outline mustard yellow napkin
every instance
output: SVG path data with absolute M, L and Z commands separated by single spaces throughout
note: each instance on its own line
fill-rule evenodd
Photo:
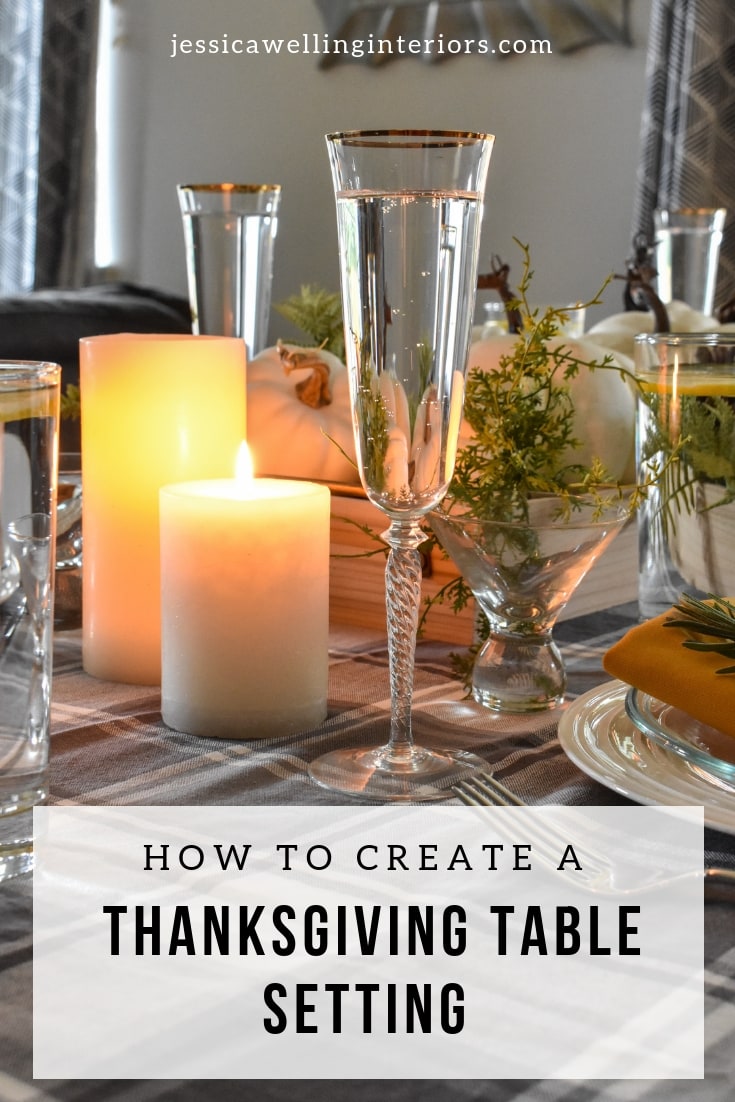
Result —
M 693 635 L 677 627 L 663 627 L 665 620 L 680 616 L 673 607 L 670 611 L 629 630 L 623 638 L 609 649 L 603 657 L 603 667 L 609 674 L 662 701 L 683 710 L 693 717 L 735 738 L 735 675 L 719 675 L 715 672 L 729 662 L 717 653 L 692 651 L 681 644 Z

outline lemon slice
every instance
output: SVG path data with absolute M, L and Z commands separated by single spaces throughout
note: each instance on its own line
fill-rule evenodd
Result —
M 0 390 L 0 423 L 35 417 L 42 418 L 52 416 L 55 411 L 56 399 L 56 393 L 54 387 L 40 387 L 36 389 Z
M 711 371 L 698 371 L 695 364 L 693 370 L 688 374 L 685 368 L 677 373 L 675 385 L 672 378 L 661 380 L 658 375 L 638 375 L 638 381 L 643 391 L 672 395 L 675 389 L 678 395 L 690 397 L 735 397 L 735 382 L 731 374 L 718 374 Z

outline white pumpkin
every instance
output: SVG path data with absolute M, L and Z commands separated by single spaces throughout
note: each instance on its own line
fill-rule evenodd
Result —
M 655 325 L 653 312 L 628 311 L 615 314 L 598 322 L 587 331 L 585 338 L 610 350 L 622 353 L 632 358 L 634 354 L 635 336 L 640 333 L 653 333 Z M 716 318 L 700 313 L 683 302 L 675 301 L 666 306 L 671 332 L 707 332 L 719 330 L 720 326 Z
M 277 346 L 265 349 L 250 361 L 247 368 L 247 407 L 248 441 L 256 474 L 318 480 L 342 483 L 358 483 L 347 369 L 337 357 L 322 349 L 306 349 L 279 342 Z
M 614 368 L 590 370 L 581 369 L 569 382 L 574 412 L 573 435 L 580 441 L 580 445 L 567 460 L 589 467 L 595 458 L 602 462 L 612 481 L 627 483 L 635 482 L 635 396 L 632 388 Z M 475 342 L 470 349 L 468 367 L 489 371 L 497 369 L 501 357 L 511 353 L 518 338 L 513 335 L 502 335 Z M 560 338 L 552 347 L 567 347 L 575 357 L 585 361 L 601 361 L 605 355 L 612 355 L 616 364 L 632 372 L 632 364 L 626 357 L 588 341 Z M 471 437 L 472 431 L 465 421 L 462 428 L 460 446 Z

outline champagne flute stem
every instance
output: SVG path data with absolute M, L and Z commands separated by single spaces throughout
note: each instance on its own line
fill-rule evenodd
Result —
M 421 593 L 422 565 L 418 547 L 426 537 L 416 521 L 393 521 L 384 536 L 390 548 L 386 569 L 386 599 L 391 701 L 391 732 L 387 752 L 388 759 L 397 763 L 410 761 L 414 755 L 411 721 L 415 651 Z

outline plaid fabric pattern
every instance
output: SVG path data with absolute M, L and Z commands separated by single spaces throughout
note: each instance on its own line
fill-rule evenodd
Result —
M 646 96 L 642 115 L 641 146 L 632 232 L 642 231 L 653 237 L 652 212 L 655 207 L 724 207 L 730 211 L 721 248 L 716 305 L 729 301 L 735 292 L 735 178 L 732 171 L 735 160 L 735 66 L 732 59 L 735 46 L 735 9 L 730 0 L 653 0 L 648 49 Z
M 340 804 L 347 799 L 312 785 L 306 774 L 306 763 L 329 747 L 375 740 L 380 724 L 386 724 L 389 710 L 386 641 L 360 629 L 340 628 L 331 635 L 329 718 L 318 728 L 296 738 L 241 742 L 196 739 L 167 729 L 161 722 L 157 690 L 95 681 L 81 672 L 79 639 L 74 632 L 56 637 L 51 786 L 53 803 L 114 804 Z M 272 1102 L 369 1102 L 380 1096 L 388 1102 L 470 1102 L 598 1102 L 725 1102 L 735 1095 L 735 892 L 712 898 L 705 907 L 706 1075 L 704 1081 L 371 1081 L 117 1082 L 32 1080 L 32 953 L 30 880 L 22 878 L 0 886 L 0 1102 L 147 1102 L 217 1100 Z M 469 746 L 493 763 L 505 783 L 530 803 L 605 804 L 625 801 L 583 774 L 567 758 L 556 741 L 554 720 L 545 714 L 538 717 L 488 717 L 480 724 L 471 719 L 456 728 L 457 745 Z M 559 624 L 556 635 L 565 657 L 572 693 L 582 692 L 606 679 L 600 663 L 601 653 L 635 621 L 635 606 L 624 607 Z M 462 688 L 451 677 L 450 646 L 423 641 L 418 646 L 415 701 L 419 720 L 446 726 L 443 708 L 462 697 Z M 706 831 L 707 862 L 735 866 L 735 838 Z

